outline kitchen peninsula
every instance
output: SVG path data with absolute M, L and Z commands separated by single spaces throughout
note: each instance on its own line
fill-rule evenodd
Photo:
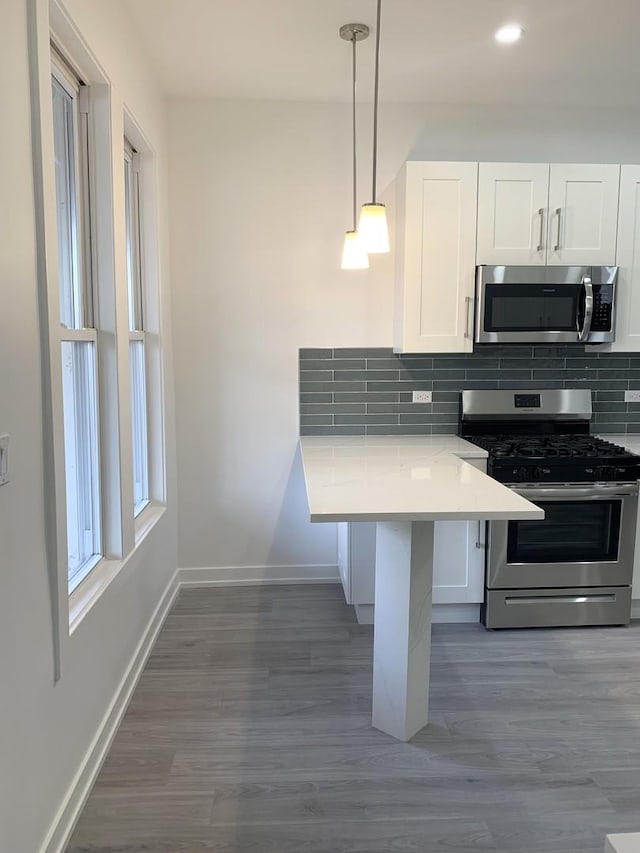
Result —
M 300 442 L 311 522 L 376 521 L 375 616 L 372 725 L 400 740 L 407 741 L 427 724 L 430 659 L 434 521 L 452 520 L 542 519 L 544 511 L 478 470 L 473 463 L 485 455 L 478 447 L 454 436 L 305 436 Z

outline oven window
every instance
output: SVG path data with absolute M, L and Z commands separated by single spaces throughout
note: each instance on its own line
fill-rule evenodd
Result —
M 509 563 L 562 563 L 616 561 L 618 553 L 621 512 L 621 501 L 617 500 L 603 501 L 573 501 L 536 502 L 545 512 L 545 520 L 539 521 L 509 522 L 508 534 L 507 559 Z
M 579 285 L 501 285 L 487 284 L 485 291 L 485 331 L 538 331 L 542 330 L 563 331 L 576 331 L 577 327 L 581 290 Z

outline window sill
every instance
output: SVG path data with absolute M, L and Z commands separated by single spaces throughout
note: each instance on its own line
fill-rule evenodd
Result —
M 102 559 L 90 573 L 76 588 L 69 597 L 69 634 L 72 635 L 87 614 L 124 565 L 125 561 Z
M 142 543 L 149 533 L 155 526 L 166 511 L 166 506 L 162 504 L 155 504 L 149 501 L 144 508 L 135 518 L 135 528 L 134 539 L 136 548 Z
M 144 540 L 155 526 L 167 509 L 164 505 L 148 504 L 135 520 L 135 547 L 124 560 L 101 560 L 85 579 L 80 583 L 69 597 L 69 634 L 72 635 L 110 584 L 135 553 Z

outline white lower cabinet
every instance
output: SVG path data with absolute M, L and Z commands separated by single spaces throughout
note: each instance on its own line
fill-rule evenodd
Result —
M 338 564 L 345 595 L 346 602 L 355 606 L 373 604 L 374 598 L 376 524 L 367 522 L 351 523 L 338 523 Z
M 453 521 L 435 523 L 434 548 L 433 604 L 471 604 L 482 603 L 484 595 L 484 576 L 486 541 L 486 522 L 478 522 Z
M 434 621 L 470 621 L 469 615 L 474 621 L 480 613 L 468 605 L 477 606 L 483 602 L 486 546 L 486 523 L 475 521 L 444 521 L 435 523 L 434 539 L 433 603 L 441 612 L 441 619 L 434 613 Z M 338 523 L 338 565 L 347 603 L 354 605 L 359 622 L 372 622 L 374 601 L 376 525 L 370 522 Z M 479 470 L 486 472 L 486 458 L 473 458 L 465 461 Z
M 478 605 L 483 602 L 484 579 L 484 560 L 486 541 L 484 522 L 448 521 L 435 523 L 434 547 L 433 605 Z M 372 621 L 367 616 L 374 604 L 375 552 L 375 523 L 339 523 L 338 528 L 338 559 L 341 578 L 347 603 L 354 605 L 360 621 Z

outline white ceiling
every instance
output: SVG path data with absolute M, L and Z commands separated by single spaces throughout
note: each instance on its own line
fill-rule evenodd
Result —
M 637 47 L 640 30 L 640 0 L 382 0 L 381 97 L 385 101 L 451 104 L 493 104 L 619 107 L 640 106 L 640 64 Z M 350 45 L 339 38 L 337 29 L 346 22 L 364 22 L 372 28 L 372 37 L 359 45 L 360 75 L 359 98 L 370 99 L 374 44 L 375 0 L 125 0 L 168 95 L 183 97 L 341 101 L 350 100 Z M 519 21 L 527 32 L 519 44 L 507 47 L 496 44 L 492 35 L 501 23 Z

